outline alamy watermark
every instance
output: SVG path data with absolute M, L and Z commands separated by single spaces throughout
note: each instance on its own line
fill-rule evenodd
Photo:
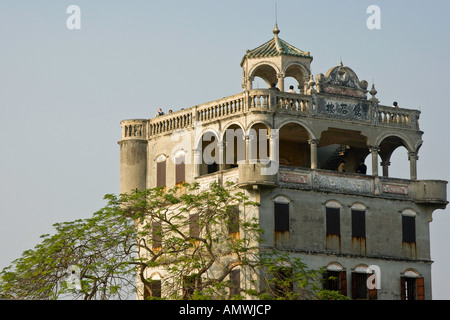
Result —
M 379 6 L 375 5 L 369 5 L 371 6 L 367 7 L 366 13 L 371 15 L 367 18 L 366 23 L 366 25 L 369 30 L 380 29 L 381 29 L 381 10 Z
M 81 28 L 81 10 L 79 6 L 77 5 L 71 5 L 67 7 L 66 12 L 66 13 L 71 15 L 66 19 L 66 25 L 69 30 L 80 30 Z
M 196 122 L 194 126 L 194 141 L 197 147 L 193 149 L 191 135 L 186 129 L 182 129 L 174 131 L 171 136 L 171 141 L 178 142 L 173 148 L 171 155 L 173 163 L 177 163 L 177 155 L 180 150 L 184 151 L 184 163 L 199 165 L 203 163 L 209 165 L 215 163 L 218 165 L 223 164 L 236 164 L 241 161 L 245 161 L 249 164 L 262 164 L 261 171 L 261 175 L 275 175 L 278 171 L 278 129 L 271 129 L 269 134 L 267 129 L 257 129 L 251 128 L 245 133 L 241 128 L 237 129 L 225 129 L 224 139 L 220 142 L 216 133 L 209 130 L 204 131 L 201 122 Z M 192 160 L 190 150 L 194 150 L 194 156 Z M 203 142 L 210 142 L 203 148 L 202 149 Z
M 370 290 L 377 289 L 377 290 L 381 289 L 381 270 L 379 266 L 375 265 L 368 266 L 366 273 L 371 274 L 367 279 L 366 284 L 368 289 Z

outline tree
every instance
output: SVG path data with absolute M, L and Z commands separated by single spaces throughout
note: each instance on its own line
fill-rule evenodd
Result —
M 222 187 L 215 183 L 205 190 L 201 190 L 199 184 L 187 184 L 170 189 L 156 188 L 119 195 L 106 194 L 107 205 L 87 219 L 55 224 L 56 231 L 54 235 L 42 235 L 43 241 L 32 250 L 28 250 L 0 273 L 0 299 L 126 299 L 131 297 L 135 291 L 149 299 L 165 298 L 174 299 L 305 299 L 342 298 L 337 293 L 320 289 L 321 270 L 308 270 L 301 260 L 276 251 L 262 249 L 260 236 L 263 231 L 259 228 L 256 209 L 259 204 L 249 200 L 243 191 L 232 184 Z M 250 289 L 242 290 L 239 281 L 239 271 L 245 272 L 251 281 Z M 156 273 L 163 274 L 164 280 L 163 286 L 151 277 Z

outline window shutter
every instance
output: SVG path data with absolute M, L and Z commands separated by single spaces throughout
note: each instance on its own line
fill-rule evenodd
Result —
M 161 234 L 162 230 L 161 223 L 158 221 L 153 221 L 152 224 L 152 249 L 159 248 L 162 246 L 162 239 Z
M 406 300 L 406 290 L 405 281 L 405 277 L 402 277 L 400 278 L 401 282 L 400 280 L 401 288 L 401 300 Z
M 240 294 L 240 269 L 235 269 L 230 272 L 230 294 L 231 296 Z
M 419 277 L 418 279 L 417 277 L 417 300 L 425 300 L 424 283 L 424 279 L 423 277 Z
M 166 161 L 160 161 L 162 162 L 157 162 L 157 187 L 165 187 L 166 185 Z
M 175 183 L 177 184 L 181 183 L 185 181 L 185 169 L 184 156 L 180 157 L 179 156 L 176 160 L 176 179 Z
M 229 214 L 228 229 L 229 234 L 234 234 L 239 232 L 239 206 L 235 205 Z
M 345 296 L 347 296 L 347 284 L 346 275 L 346 271 L 342 271 L 340 272 L 341 290 L 341 294 Z
M 279 203 L 275 202 L 275 214 L 274 212 L 275 220 L 275 231 L 289 231 L 289 204 L 287 203 Z
M 199 215 L 197 214 L 191 214 L 189 217 L 189 233 L 190 237 L 193 237 L 198 238 L 199 236 Z
M 376 300 L 377 298 L 377 289 L 375 288 L 373 289 L 369 289 L 369 300 Z

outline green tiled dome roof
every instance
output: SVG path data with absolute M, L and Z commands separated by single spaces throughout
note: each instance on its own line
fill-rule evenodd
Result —
M 257 58 L 270 57 L 284 55 L 294 56 L 301 57 L 306 57 L 312 59 L 309 52 L 305 52 L 296 48 L 285 41 L 278 37 L 279 30 L 276 24 L 274 31 L 273 29 L 274 36 L 272 39 L 252 50 L 248 50 L 245 56 L 243 57 L 242 62 L 247 58 Z

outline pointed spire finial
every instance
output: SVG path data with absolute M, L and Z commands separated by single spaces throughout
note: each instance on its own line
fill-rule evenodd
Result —
M 274 29 L 273 30 L 274 35 L 276 36 L 280 33 L 280 29 L 279 31 L 278 26 L 276 22 Z

